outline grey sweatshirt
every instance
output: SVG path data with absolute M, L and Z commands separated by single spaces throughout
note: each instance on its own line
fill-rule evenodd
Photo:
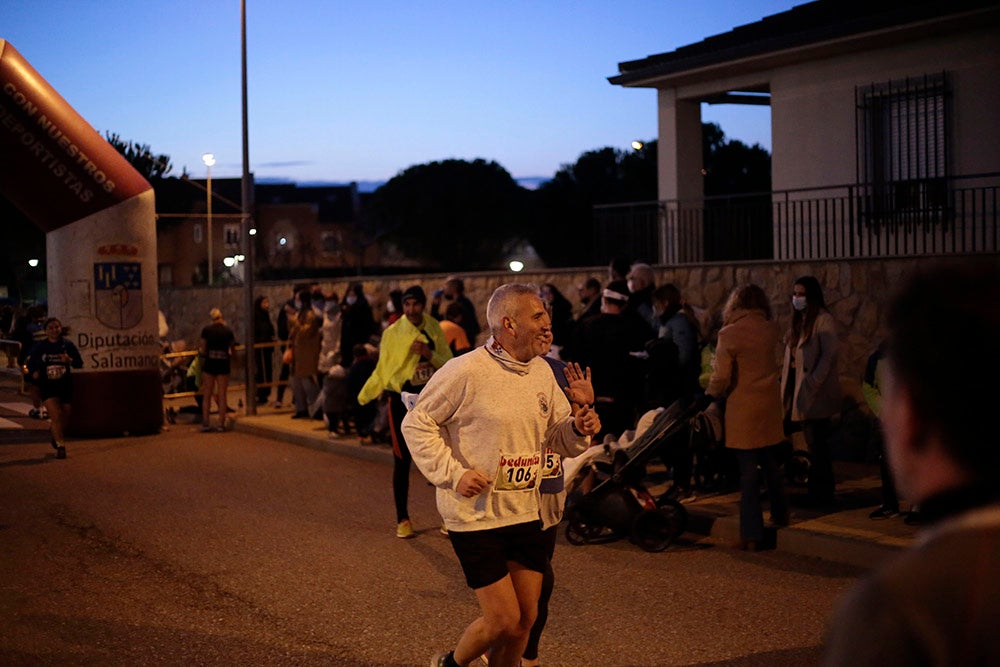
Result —
M 483 530 L 539 520 L 539 487 L 542 459 L 546 446 L 565 456 L 574 456 L 587 448 L 590 438 L 575 434 L 569 403 L 547 363 L 538 357 L 526 363 L 514 360 L 490 340 L 485 346 L 451 360 L 434 374 L 403 421 L 403 433 L 415 463 L 428 480 L 437 487 L 437 507 L 449 531 Z M 478 468 L 492 481 L 487 490 L 472 498 L 464 498 L 455 490 L 465 471 Z

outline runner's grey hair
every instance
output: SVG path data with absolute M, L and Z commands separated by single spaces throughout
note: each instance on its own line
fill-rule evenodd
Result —
M 491 333 L 495 335 L 503 329 L 503 317 L 513 318 L 516 314 L 518 297 L 529 294 L 538 298 L 539 290 L 537 285 L 529 283 L 507 283 L 497 288 L 491 296 L 487 305 L 486 316 Z

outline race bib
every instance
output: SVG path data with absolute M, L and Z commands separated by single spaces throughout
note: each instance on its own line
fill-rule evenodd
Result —
M 435 370 L 432 364 L 427 361 L 422 361 L 417 365 L 410 383 L 414 386 L 421 386 L 427 383 Z
M 534 489 L 538 483 L 539 472 L 541 465 L 541 454 L 510 456 L 501 454 L 499 459 L 496 478 L 494 482 L 494 491 L 520 491 Z
M 542 476 L 543 480 L 557 478 L 561 479 L 563 476 L 562 457 L 551 449 L 546 448 L 545 456 L 542 462 Z
M 57 380 L 61 378 L 65 375 L 66 371 L 66 367 L 61 365 L 49 365 L 46 369 L 46 375 L 49 380 Z

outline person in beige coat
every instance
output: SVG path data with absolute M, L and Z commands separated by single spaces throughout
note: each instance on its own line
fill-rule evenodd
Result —
M 791 330 L 787 333 L 781 384 L 781 392 L 785 412 L 793 426 L 800 426 L 808 447 L 811 463 L 808 484 L 808 504 L 814 506 L 828 506 L 833 504 L 835 485 L 831 452 L 832 417 L 840 412 L 843 396 L 839 378 L 839 353 L 840 345 L 835 321 L 827 309 L 819 282 L 812 275 L 797 279 L 793 287 L 792 301 L 794 312 Z
M 319 392 L 317 377 L 321 345 L 321 322 L 312 309 L 310 292 L 304 289 L 299 296 L 302 305 L 296 318 L 290 322 L 291 328 L 289 342 L 293 352 L 291 364 L 291 381 L 295 411 L 293 418 L 310 418 L 309 409 L 315 402 Z
M 788 525 L 788 504 L 779 464 L 779 447 L 785 439 L 782 420 L 782 407 L 778 381 L 780 368 L 778 358 L 780 339 L 779 329 L 772 319 L 770 304 L 762 289 L 753 283 L 737 288 L 732 292 L 723 310 L 723 326 L 719 332 L 713 371 L 706 392 L 712 398 L 726 398 L 724 422 L 726 447 L 734 450 L 740 468 L 740 539 L 734 546 L 739 549 L 755 551 L 763 546 L 764 530 L 757 465 L 761 466 L 765 474 L 770 502 L 772 523 L 781 526 Z

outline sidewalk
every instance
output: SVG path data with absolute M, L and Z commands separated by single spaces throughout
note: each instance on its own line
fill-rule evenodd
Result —
M 834 464 L 837 480 L 837 510 L 832 512 L 795 508 L 793 502 L 804 494 L 804 489 L 791 487 L 789 491 L 793 505 L 791 526 L 776 531 L 776 548 L 784 552 L 870 568 L 912 543 L 919 527 L 905 524 L 902 516 L 886 520 L 871 520 L 868 514 L 880 504 L 881 483 L 877 465 L 838 462 Z M 234 430 L 264 437 L 270 437 L 320 450 L 389 464 L 392 460 L 391 446 L 362 444 L 356 436 L 341 436 L 330 440 L 323 421 L 291 419 L 292 410 L 262 407 L 256 416 L 243 416 L 236 420 Z M 739 492 L 703 496 L 686 505 L 689 515 L 688 531 L 713 538 L 724 544 L 739 538 Z
M 880 482 L 877 465 L 835 463 L 838 507 L 834 512 L 795 508 L 793 501 L 804 493 L 804 489 L 789 488 L 793 506 L 791 525 L 776 532 L 776 549 L 784 552 L 870 568 L 912 543 L 919 527 L 906 525 L 901 516 L 886 520 L 870 520 L 867 515 L 880 504 Z M 391 465 L 393 453 L 388 444 L 364 444 L 355 436 L 341 436 L 331 439 L 322 420 L 291 419 L 292 407 L 278 409 L 268 406 L 258 408 L 258 415 L 248 417 L 242 407 L 232 414 L 234 431 L 278 440 L 340 455 Z M 687 530 L 725 544 L 739 538 L 739 492 L 730 493 L 701 496 L 686 506 L 690 516 Z M 10 387 L 0 384 L 0 443 L 25 442 L 48 442 L 48 421 L 27 417 L 30 401 Z M 176 424 L 164 424 L 165 430 L 189 428 L 195 418 L 193 414 L 180 412 Z M 193 406 L 193 400 L 165 401 L 166 407 Z M 242 392 L 232 392 L 229 404 L 237 408 Z

